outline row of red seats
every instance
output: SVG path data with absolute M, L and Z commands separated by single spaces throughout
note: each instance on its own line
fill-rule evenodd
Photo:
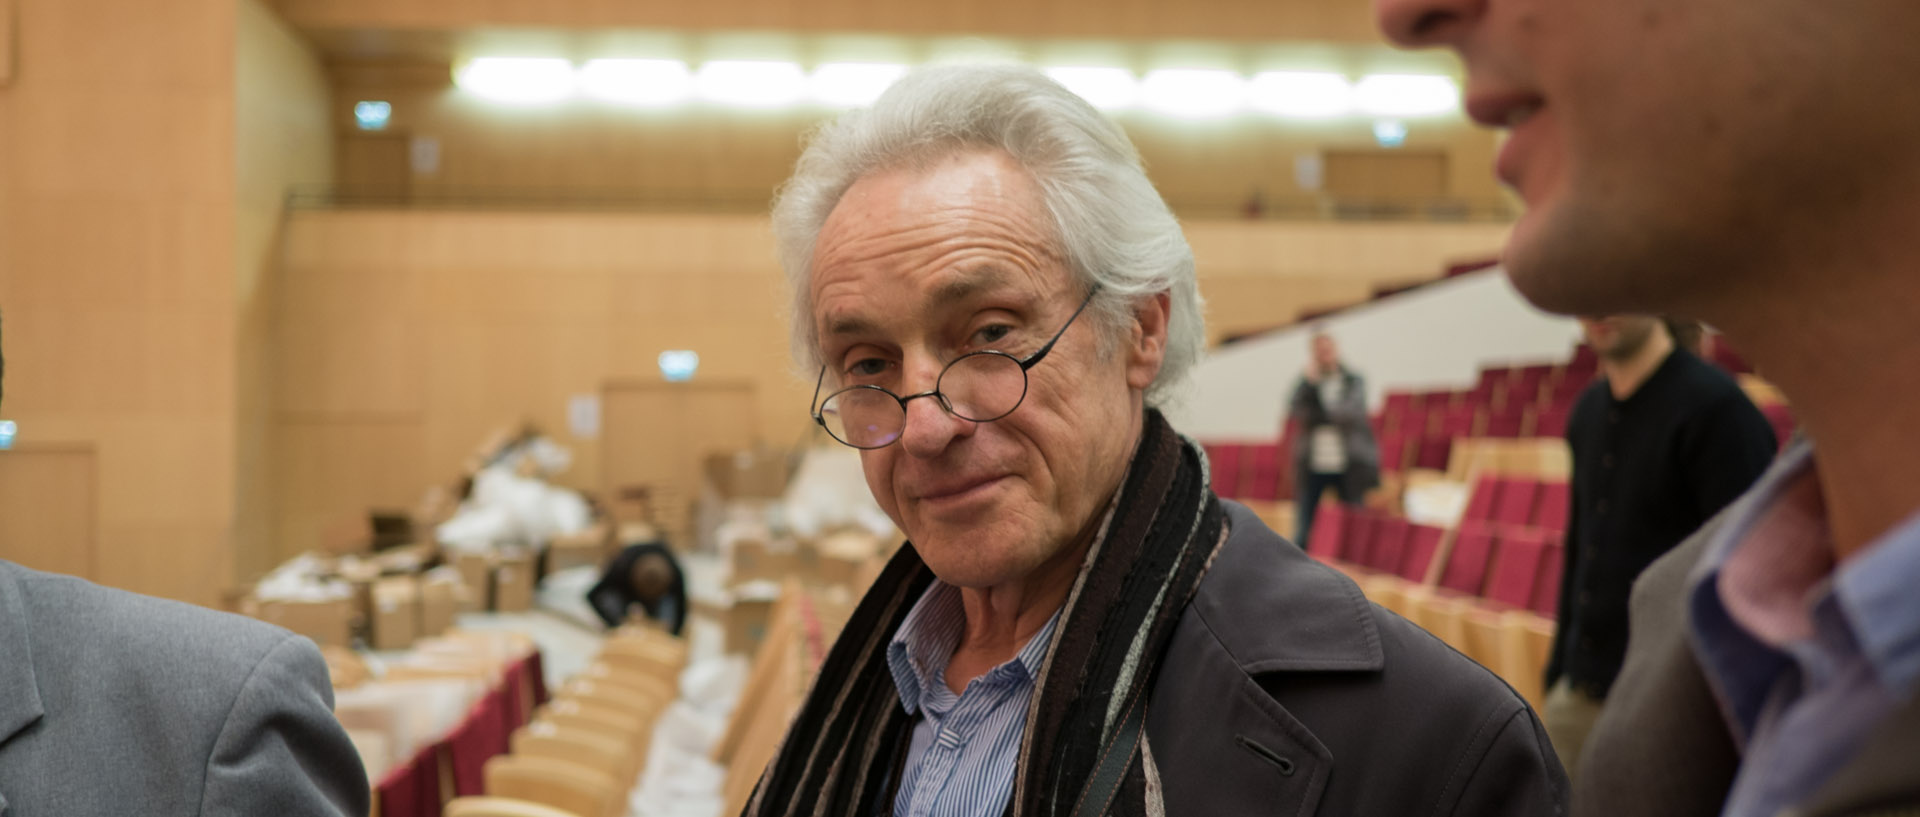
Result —
M 1436 584 L 1441 589 L 1484 599 L 1505 607 L 1530 610 L 1550 618 L 1556 614 L 1565 550 L 1559 533 L 1527 525 L 1506 525 L 1476 520 L 1465 521 L 1450 535 L 1441 528 L 1416 524 L 1377 511 L 1351 508 L 1329 501 L 1318 510 L 1308 546 L 1309 554 L 1328 563 L 1354 565 L 1369 570 L 1390 573 L 1415 584 L 1425 583 L 1436 558 L 1444 558 Z

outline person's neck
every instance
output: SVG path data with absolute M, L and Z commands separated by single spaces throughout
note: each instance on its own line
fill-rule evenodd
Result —
M 1124 482 L 1129 465 L 1124 465 L 1102 496 L 1102 501 L 1073 541 L 1033 571 L 1014 580 L 985 588 L 959 588 L 965 620 L 962 638 L 947 668 L 946 681 L 957 694 L 976 676 L 1015 657 L 1065 603 Z M 1129 464 L 1139 445 L 1144 421 L 1136 409 L 1130 443 L 1126 449 Z
M 1670 335 L 1664 331 L 1655 330 L 1635 353 L 1625 359 L 1600 358 L 1600 368 L 1606 377 L 1610 389 L 1615 399 L 1624 400 L 1632 396 L 1673 352 L 1675 345 Z
M 1814 442 L 1835 559 L 1844 562 L 1920 509 L 1920 384 L 1920 346 L 1915 329 L 1916 273 L 1920 273 L 1920 242 L 1908 231 L 1884 232 L 1896 245 L 1859 248 L 1854 257 L 1829 256 L 1818 264 L 1819 275 L 1804 272 L 1776 277 L 1807 282 L 1799 288 L 1735 287 L 1747 301 L 1724 306 L 1725 315 L 1709 318 L 1727 334 L 1757 370 L 1785 394 L 1805 434 Z

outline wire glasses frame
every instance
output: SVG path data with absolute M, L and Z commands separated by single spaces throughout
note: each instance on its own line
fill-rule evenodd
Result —
M 1014 412 L 1024 401 L 1028 386 L 1028 371 L 1044 359 L 1100 290 L 1096 285 L 1069 318 L 1046 344 L 1025 359 L 997 350 L 974 351 L 952 360 L 940 373 L 933 390 L 903 397 L 877 385 L 853 385 L 829 394 L 825 400 L 820 399 L 826 367 L 823 363 L 809 410 L 813 420 L 838 442 L 858 449 L 873 450 L 889 446 L 903 437 L 909 401 L 931 397 L 949 414 L 975 423 L 994 422 Z

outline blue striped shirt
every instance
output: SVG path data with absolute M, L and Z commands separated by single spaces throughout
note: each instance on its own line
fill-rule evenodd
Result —
M 1013 659 L 970 681 L 961 695 L 954 694 L 945 680 L 947 666 L 964 633 L 965 615 L 959 589 L 936 579 L 905 619 L 889 645 L 887 659 L 906 712 L 923 714 L 912 735 L 902 779 L 893 807 L 894 817 L 997 817 L 1003 813 L 1012 792 L 1015 768 L 1032 691 L 1060 613 L 1056 612 Z

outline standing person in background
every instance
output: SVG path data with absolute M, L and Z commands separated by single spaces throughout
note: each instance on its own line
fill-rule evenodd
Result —
M 1911 136 L 1920 123 L 1920 97 L 1907 86 L 1920 69 L 1920 3 L 1905 0 L 1375 0 L 1383 30 L 1402 46 L 1450 46 L 1466 66 L 1466 111 L 1482 125 L 1509 129 L 1497 171 L 1528 205 L 1505 250 L 1505 266 L 1517 289 L 1541 308 L 1566 314 L 1681 313 L 1712 323 L 1790 400 L 1803 429 L 1750 492 L 1641 574 L 1630 599 L 1631 637 L 1624 665 L 1585 750 L 1574 793 L 1575 815 L 1832 816 L 1920 809 L 1920 532 L 1920 331 L 1914 324 L 1920 291 L 1920 157 Z
M 1580 319 L 1587 342 L 1599 358 L 1602 376 L 1582 393 L 1570 418 L 1567 436 L 1572 454 L 1572 506 L 1555 641 L 1545 674 L 1546 701 L 1543 714 L 1553 746 L 1569 770 L 1577 770 L 1581 750 L 1621 665 L 1628 641 L 1627 601 L 1633 582 L 1648 565 L 1685 539 L 1753 484 L 1774 457 L 1777 442 L 1769 424 L 1731 377 L 1676 343 L 1668 321 L 1643 314 Z
M 1379 482 L 1379 451 L 1370 422 L 1364 378 L 1342 363 L 1333 337 L 1317 329 L 1311 339 L 1311 354 L 1304 373 L 1294 389 L 1290 404 L 1290 419 L 1302 429 L 1293 453 L 1297 488 L 1296 545 L 1306 547 L 1320 498 L 1328 488 L 1334 488 L 1342 504 L 1357 507 Z

